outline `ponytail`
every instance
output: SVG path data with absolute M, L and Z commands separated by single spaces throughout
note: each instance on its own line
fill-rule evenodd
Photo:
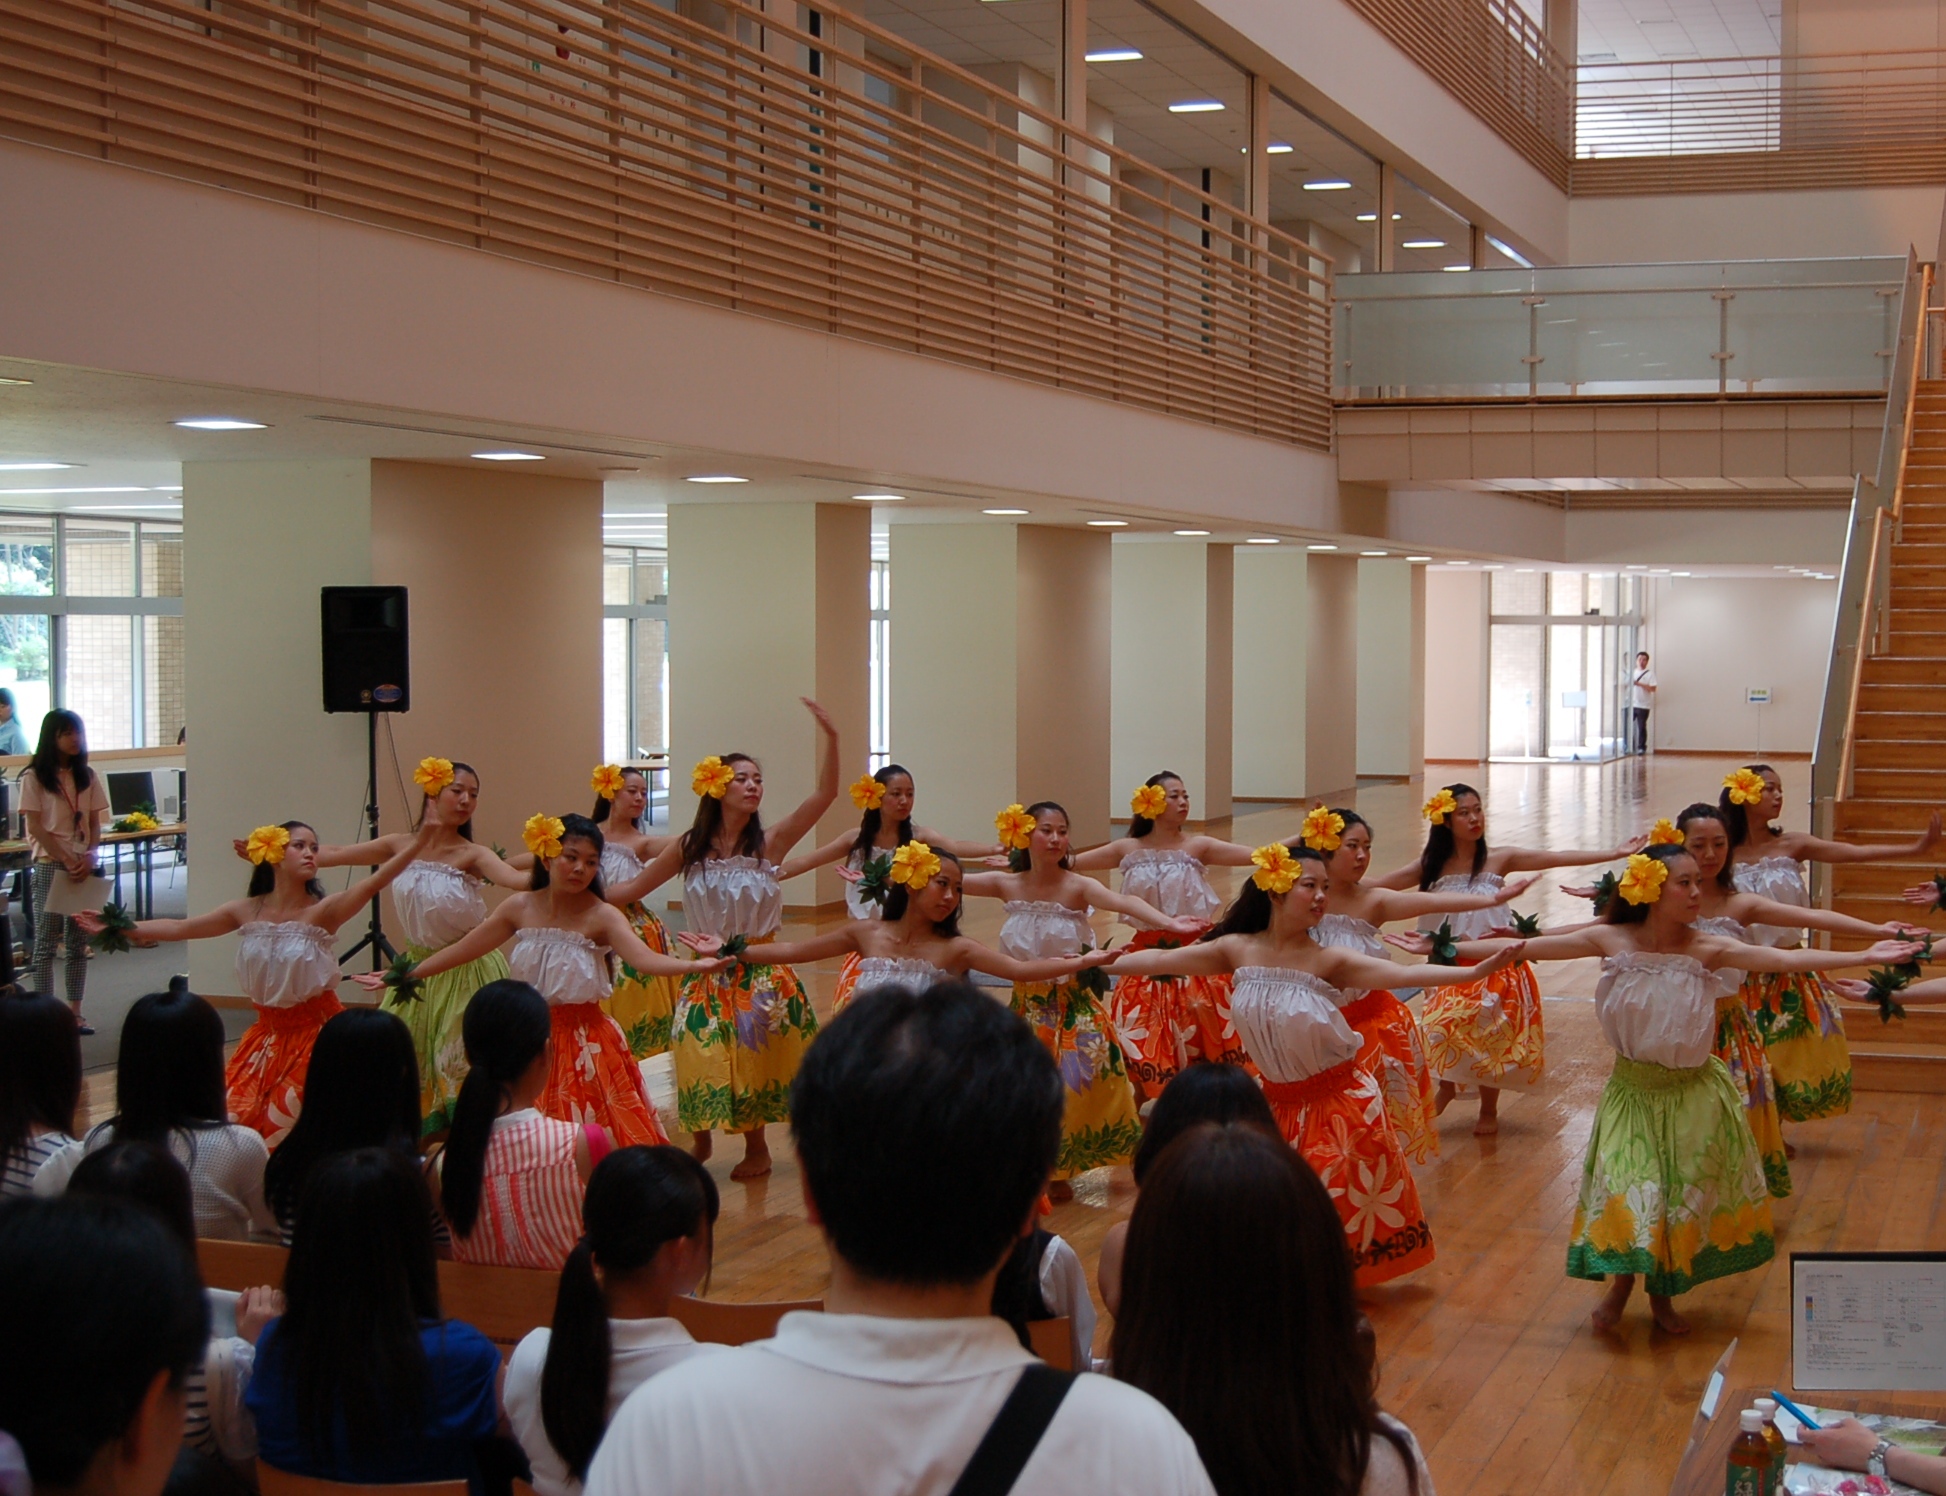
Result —
M 560 1277 L 548 1346 L 541 1378 L 541 1414 L 545 1435 L 577 1481 L 583 1481 L 607 1427 L 612 1352 L 607 1301 L 594 1272 L 597 1265 L 609 1278 L 624 1277 L 649 1266 L 668 1242 L 694 1236 L 715 1226 L 720 1202 L 714 1179 L 688 1152 L 669 1146 L 637 1146 L 622 1148 L 604 1158 L 589 1178 L 583 1205 L 585 1234 L 569 1256 Z
M 545 1049 L 551 1032 L 551 1017 L 545 999 L 527 983 L 503 978 L 480 987 L 465 1011 L 462 1034 L 469 1071 L 459 1091 L 450 1132 L 441 1158 L 441 1208 L 454 1233 L 463 1238 L 469 1236 L 478 1218 L 483 1189 L 485 1158 L 495 1118 L 512 1088 Z

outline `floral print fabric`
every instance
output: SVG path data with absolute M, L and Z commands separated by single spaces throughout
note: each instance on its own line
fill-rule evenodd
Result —
M 550 1006 L 553 1050 L 547 1084 L 535 1106 L 543 1115 L 563 1121 L 606 1128 L 615 1147 L 667 1143 L 667 1137 L 647 1096 L 640 1070 L 617 1023 L 596 1002 L 560 1003 Z
M 1786 1120 L 1806 1121 L 1844 1114 L 1850 1110 L 1852 1094 L 1852 1067 L 1841 1012 L 1815 973 L 1780 974 L 1752 972 L 1745 979 L 1740 990 L 1762 1036 L 1775 1083 L 1778 1114 Z
M 1496 972 L 1479 982 L 1428 988 L 1420 1020 L 1428 1061 L 1435 1076 L 1442 1081 L 1499 1088 L 1529 1087 L 1539 1082 L 1544 1062 L 1545 1041 L 1539 988 L 1531 963 L 1519 962 Z
M 1424 1163 L 1438 1154 L 1438 1138 L 1434 1123 L 1434 1081 L 1419 1027 L 1410 1010 L 1390 991 L 1376 989 L 1348 1003 L 1341 1013 L 1362 1040 L 1356 1062 L 1379 1083 L 1385 1101 L 1386 1111 L 1398 1135 L 1401 1147 L 1413 1163 Z
M 256 1019 L 239 1042 L 226 1067 L 227 1106 L 232 1120 L 261 1133 L 274 1147 L 289 1132 L 301 1108 L 302 1089 L 317 1034 L 325 1022 L 344 1009 L 334 993 L 325 992 L 291 1006 L 258 1006 Z
M 789 1089 L 805 1049 L 817 1031 L 817 1017 L 797 975 L 789 966 L 737 965 L 707 974 L 684 976 L 674 1015 L 674 1048 L 680 1124 L 690 1132 L 717 1128 L 741 1133 L 789 1119 Z
M 1141 1139 L 1141 1126 L 1120 1046 L 1096 996 L 1075 981 L 1015 983 L 1010 1008 L 1031 1026 L 1054 1059 L 1063 1082 L 1065 1098 L 1061 1146 L 1054 1177 L 1063 1181 L 1092 1169 L 1130 1161 Z

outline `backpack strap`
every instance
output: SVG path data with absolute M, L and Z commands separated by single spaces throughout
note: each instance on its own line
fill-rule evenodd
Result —
M 1008 1496 L 1077 1378 L 1036 1360 L 1023 1371 L 948 1496 Z

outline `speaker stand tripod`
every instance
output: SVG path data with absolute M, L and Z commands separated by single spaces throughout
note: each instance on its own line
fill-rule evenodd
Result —
M 371 971 L 380 972 L 397 954 L 382 928 L 380 895 L 375 893 L 371 901 L 368 930 L 340 959 L 340 966 L 350 963 L 362 950 L 371 950 Z M 365 811 L 367 839 L 375 841 L 379 835 L 376 725 L 379 714 L 375 709 L 366 712 L 368 722 L 368 773 Z

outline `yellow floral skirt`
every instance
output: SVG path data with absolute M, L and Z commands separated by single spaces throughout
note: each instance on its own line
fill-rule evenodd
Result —
M 1844 1114 L 1850 1110 L 1852 1093 L 1852 1066 L 1841 1012 L 1816 973 L 1751 973 L 1744 978 L 1741 994 L 1762 1035 L 1776 1089 L 1777 1111 L 1784 1120 L 1806 1121 Z
M 1381 1087 L 1388 1115 L 1398 1135 L 1400 1145 L 1411 1162 L 1424 1163 L 1439 1153 L 1438 1135 L 1434 1123 L 1434 1083 L 1417 1020 L 1390 990 L 1373 990 L 1350 1002 L 1340 1012 L 1361 1039 L 1361 1048 L 1355 1060 Z
M 789 1119 L 789 1090 L 805 1049 L 817 1031 L 817 1017 L 798 977 L 789 966 L 747 966 L 739 964 L 706 974 L 684 976 L 674 1012 L 674 1053 L 680 1125 L 690 1132 L 718 1129 L 744 1133 Z
M 668 1052 L 673 1042 L 673 1016 L 681 979 L 674 976 L 652 976 L 639 972 L 622 961 L 612 992 L 602 1006 L 622 1029 L 632 1055 L 638 1060 Z M 651 950 L 663 955 L 672 954 L 672 943 L 665 926 L 653 912 L 636 902 L 624 910 L 635 932 Z
M 1120 1048 L 1097 996 L 1073 981 L 1015 983 L 1010 1008 L 1031 1026 L 1055 1060 L 1065 1088 L 1062 1140 L 1054 1177 L 1063 1181 L 1094 1168 L 1129 1162 L 1141 1137 L 1141 1122 Z
M 1770 1196 L 1778 1199 L 1791 1194 L 1791 1181 L 1771 1070 L 1759 1029 L 1740 992 L 1716 999 L 1717 1026 L 1712 1051 L 1724 1064 L 1741 1100 L 1764 1167 Z
M 1567 1257 L 1568 1276 L 1598 1280 L 1612 1274 L 1642 1274 L 1650 1294 L 1672 1297 L 1708 1280 L 1754 1269 L 1774 1257 L 1774 1233 L 1764 1169 L 1737 1091 L 1723 1062 L 1713 1057 L 1695 1069 L 1674 1069 L 1618 1056 L 1596 1111 Z
M 1532 1087 L 1540 1080 L 1545 1048 L 1540 992 L 1532 965 L 1520 961 L 1472 984 L 1427 987 L 1420 1024 L 1430 1068 L 1439 1081 L 1504 1089 Z

